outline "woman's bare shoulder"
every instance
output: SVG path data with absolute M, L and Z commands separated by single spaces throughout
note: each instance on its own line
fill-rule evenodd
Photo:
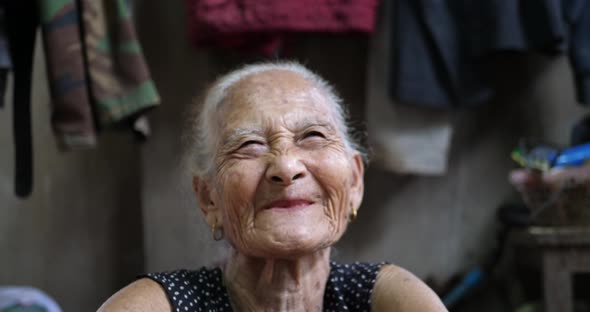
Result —
M 374 311 L 391 311 L 412 312 L 416 311 L 427 312 L 442 312 L 447 310 L 438 297 L 427 285 L 414 275 L 408 271 L 400 267 L 393 265 L 384 265 L 381 269 L 377 277 L 376 283 L 373 290 L 372 305 Z
M 132 283 L 120 290 L 108 299 L 98 310 L 98 312 L 131 312 L 148 311 L 146 312 L 156 311 L 160 312 L 167 311 L 172 311 L 171 307 L 164 290 L 157 282 L 147 278 L 143 278 Z

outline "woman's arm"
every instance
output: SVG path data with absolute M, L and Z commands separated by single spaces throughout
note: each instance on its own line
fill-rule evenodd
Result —
M 164 312 L 173 311 L 168 300 L 165 292 L 158 283 L 148 278 L 144 278 L 134 282 L 120 290 L 107 300 L 98 310 L 98 312 L 138 312 L 142 311 L 153 312 Z
M 382 267 L 377 277 L 377 280 L 373 291 L 372 300 L 372 310 L 377 311 L 423 312 L 442 312 L 447 310 L 438 297 L 432 290 L 419 279 L 411 273 L 399 267 L 392 265 L 387 265 Z

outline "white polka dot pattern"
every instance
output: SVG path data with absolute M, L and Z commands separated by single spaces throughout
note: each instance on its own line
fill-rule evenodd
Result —
M 378 272 L 384 263 L 364 263 L 356 262 L 352 264 L 339 264 L 332 262 L 331 269 L 324 296 L 324 303 L 323 310 L 327 312 L 354 311 L 371 311 L 371 296 Z
M 151 273 L 144 276 L 152 279 L 157 282 L 166 290 L 168 298 L 175 312 L 221 312 L 232 311 L 227 291 L 222 282 L 222 271 L 218 268 L 203 268 L 195 271 L 182 270 L 160 273 Z M 383 263 L 367 263 L 339 264 L 330 262 L 331 269 L 324 296 L 324 303 L 323 310 L 327 312 L 344 311 L 370 311 L 372 290 L 378 273 Z

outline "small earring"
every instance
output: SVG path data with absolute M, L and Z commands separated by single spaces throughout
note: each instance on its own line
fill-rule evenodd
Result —
M 224 235 L 223 229 L 220 225 L 220 227 L 217 227 L 217 222 L 216 220 L 212 228 L 212 236 L 215 241 L 219 241 L 219 240 L 223 239 Z
M 350 223 L 354 222 L 357 217 L 357 209 L 353 208 L 351 203 L 351 212 L 349 216 L 349 223 Z

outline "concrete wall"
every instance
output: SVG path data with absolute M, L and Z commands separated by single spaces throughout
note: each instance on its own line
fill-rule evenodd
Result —
M 507 175 L 513 165 L 508 155 L 521 135 L 541 136 L 556 142 L 567 142 L 571 125 L 580 117 L 584 110 L 574 102 L 571 75 L 565 58 L 549 60 L 531 56 L 525 60 L 508 55 L 496 66 L 496 80 L 500 93 L 494 103 L 481 108 L 454 113 L 453 122 L 455 131 L 448 173 L 441 177 L 403 176 L 385 172 L 375 167 L 369 168 L 366 177 L 366 196 L 358 218 L 335 249 L 335 258 L 345 261 L 361 260 L 388 261 L 404 266 L 422 277 L 432 277 L 441 282 L 483 260 L 494 244 L 496 207 L 514 193 L 507 181 Z M 145 51 L 164 100 L 163 105 L 153 117 L 155 135 L 145 146 L 143 153 L 143 199 L 147 270 L 164 270 L 182 267 L 195 268 L 222 257 L 226 246 L 212 241 L 209 229 L 204 225 L 190 189 L 190 180 L 179 166 L 181 151 L 180 140 L 182 115 L 192 97 L 203 90 L 203 86 L 215 76 L 233 66 L 251 60 L 227 52 L 195 50 L 187 43 L 181 4 L 159 5 L 156 0 L 142 2 L 138 7 L 138 20 Z M 295 49 L 293 56 L 331 81 L 350 105 L 357 120 L 363 120 L 364 111 L 367 41 L 360 37 L 341 38 L 325 36 L 302 39 Z
M 40 288 L 56 299 L 65 311 L 94 311 L 111 294 L 130 280 L 137 274 L 144 271 L 142 241 L 140 191 L 140 150 L 129 134 L 105 133 L 100 139 L 98 148 L 94 150 L 63 153 L 59 152 L 49 124 L 50 117 L 49 98 L 41 45 L 38 44 L 35 57 L 32 109 L 33 114 L 34 160 L 34 189 L 31 197 L 23 200 L 15 198 L 13 176 L 14 151 L 12 139 L 12 99 L 10 91 L 5 100 L 6 107 L 0 111 L 0 285 L 29 285 Z

